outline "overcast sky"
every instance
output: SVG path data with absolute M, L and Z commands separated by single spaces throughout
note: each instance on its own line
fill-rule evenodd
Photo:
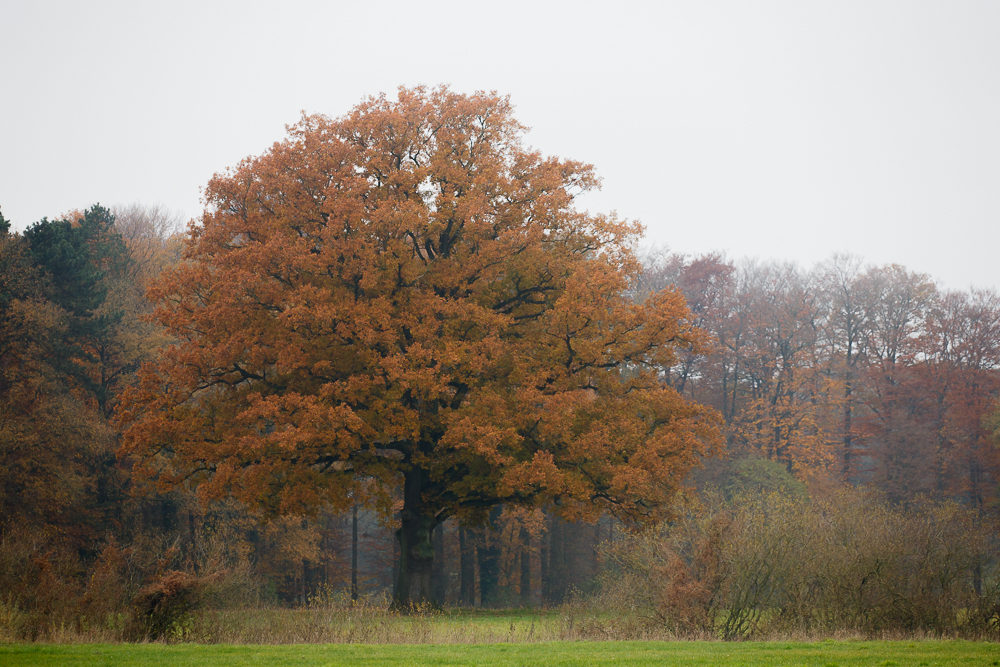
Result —
M 531 127 L 526 143 L 548 154 L 592 162 L 603 179 L 603 190 L 582 200 L 585 207 L 643 221 L 649 243 L 692 254 L 723 250 L 731 257 L 792 260 L 808 267 L 839 250 L 931 274 L 948 288 L 1000 287 L 1000 2 L 941 1 L 641 2 L 337 2 L 179 2 L 0 0 L 0 209 L 18 230 L 41 218 L 94 204 L 158 203 L 189 219 L 201 213 L 200 191 L 212 174 L 269 148 L 303 112 L 342 116 L 369 94 L 394 93 L 398 86 L 449 84 L 456 91 L 494 90 L 511 96 L 519 121 Z

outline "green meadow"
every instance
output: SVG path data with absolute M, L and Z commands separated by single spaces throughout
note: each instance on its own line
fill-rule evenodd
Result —
M 643 667 L 662 666 L 782 666 L 849 667 L 1000 665 L 1000 644 L 978 642 L 925 640 L 919 641 L 829 641 L 807 643 L 789 642 L 711 642 L 689 641 L 663 642 L 557 642 L 505 644 L 451 645 L 351 645 L 339 644 L 263 645 L 133 644 L 8 644 L 0 646 L 0 664 L 9 667 L 25 665 L 80 667 L 161 666 L 179 667 L 205 665 L 224 667 L 346 666 L 399 667 L 444 666 L 521 667 L 538 665 L 575 667 L 610 665 Z

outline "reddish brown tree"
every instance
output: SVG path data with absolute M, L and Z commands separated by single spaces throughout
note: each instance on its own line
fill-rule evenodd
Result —
M 822 343 L 826 349 L 821 353 L 825 359 L 829 376 L 838 380 L 843 391 L 841 404 L 842 418 L 842 439 L 840 476 L 843 482 L 849 483 L 855 466 L 856 428 L 854 423 L 858 400 L 855 391 L 857 386 L 859 369 L 865 357 L 865 346 L 869 333 L 869 302 L 863 278 L 860 258 L 843 254 L 835 254 L 831 259 L 820 266 L 818 272 L 818 282 L 825 305 Z
M 949 292 L 940 296 L 929 310 L 920 343 L 920 357 L 914 373 L 917 388 L 925 397 L 925 418 L 933 431 L 935 489 L 939 494 L 957 497 L 981 509 L 995 495 L 995 481 L 1000 471 L 1000 460 L 984 426 L 983 418 L 989 411 L 990 403 L 1000 390 L 1000 297 L 993 290 L 973 290 L 969 292 Z
M 668 289 L 636 305 L 625 295 L 642 270 L 629 248 L 641 231 L 638 225 L 574 210 L 573 195 L 598 183 L 589 165 L 543 157 L 521 146 L 522 132 L 505 97 L 401 89 L 398 100 L 371 98 L 341 119 L 307 116 L 268 152 L 211 181 L 205 194 L 210 206 L 186 243 L 187 264 L 164 275 L 151 292 L 162 304 L 155 317 L 180 341 L 141 373 L 141 382 L 125 400 L 123 454 L 164 485 L 197 480 L 206 498 L 230 494 L 278 513 L 300 511 L 323 502 L 343 507 L 373 488 L 372 501 L 387 507 L 390 489 L 402 486 L 399 570 L 394 602 L 401 609 L 432 601 L 433 528 L 453 515 L 472 520 L 500 502 L 510 506 L 552 505 L 567 517 L 608 510 L 633 521 L 661 517 L 682 480 L 704 452 L 718 444 L 715 412 L 686 401 L 659 380 L 658 369 L 674 363 L 676 351 L 702 345 L 680 294 Z

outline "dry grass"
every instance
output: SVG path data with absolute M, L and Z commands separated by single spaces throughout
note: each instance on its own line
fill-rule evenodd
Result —
M 718 641 L 718 636 L 707 632 L 675 633 L 639 614 L 606 613 L 579 602 L 548 610 L 483 610 L 463 609 L 402 615 L 388 610 L 388 599 L 370 598 L 351 603 L 315 604 L 306 609 L 260 608 L 201 610 L 190 614 L 162 639 L 169 643 L 184 642 L 239 645 L 318 644 L 525 644 L 560 641 Z M 824 641 L 899 640 L 930 640 L 943 638 L 929 633 L 886 632 L 872 637 L 853 631 L 817 632 L 784 631 L 754 636 L 759 641 L 804 643 Z M 59 627 L 44 638 L 45 642 L 57 644 L 117 643 L 122 641 L 121 634 L 104 627 L 87 628 Z M 14 637 L 5 635 L 0 624 L 0 643 L 16 641 Z
M 483 610 L 459 609 L 403 615 L 390 611 L 388 599 L 376 597 L 355 602 L 329 601 L 302 609 L 256 609 L 205 611 L 194 615 L 186 638 L 206 643 L 251 644 L 336 643 L 383 644 L 452 644 L 523 643 L 605 637 L 606 633 L 596 628 L 593 623 L 585 622 L 577 611 L 567 607 L 553 610 Z M 623 634 L 616 632 L 614 638 L 624 638 Z

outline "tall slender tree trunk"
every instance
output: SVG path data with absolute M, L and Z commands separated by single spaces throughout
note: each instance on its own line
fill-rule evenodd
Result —
M 403 508 L 401 512 L 401 527 L 395 532 L 399 548 L 399 566 L 392 606 L 394 610 L 407 612 L 423 606 L 435 607 L 432 586 L 432 577 L 434 558 L 433 531 L 438 522 L 432 511 L 424 507 L 421 495 L 424 471 L 417 466 L 404 473 L 404 489 Z
M 434 603 L 440 606 L 444 606 L 447 590 L 447 582 L 446 569 L 444 524 L 440 523 L 433 529 L 433 537 L 434 559 L 432 574 L 432 584 Z
M 853 356 L 853 347 L 849 342 L 847 350 L 844 388 L 843 451 L 843 467 L 842 474 L 844 483 L 849 484 L 851 480 L 853 461 L 852 462 L 853 447 L 852 414 L 853 376 L 852 372 Z
M 520 580 L 519 584 L 521 605 L 528 608 L 532 603 L 531 555 L 532 555 L 530 535 L 527 529 L 522 526 L 520 530 L 521 553 L 520 554 Z
M 593 542 L 591 551 L 592 555 L 592 571 L 591 576 L 595 578 L 600 570 L 601 563 L 600 550 L 599 548 L 601 543 L 601 533 L 600 528 L 601 520 L 599 517 L 593 526 Z
M 550 562 L 550 547 L 551 531 L 548 525 L 546 525 L 540 541 L 539 558 L 540 589 L 543 602 L 548 602 L 551 585 L 551 581 L 549 568 Z M 546 515 L 546 524 L 549 524 L 548 517 Z
M 474 607 L 475 603 L 475 565 L 473 553 L 474 532 L 460 525 L 459 532 L 460 560 L 460 589 L 459 598 L 461 606 Z
M 358 505 L 355 501 L 352 508 L 352 544 L 351 567 L 351 597 L 352 601 L 358 600 Z
M 559 604 L 564 601 L 567 587 L 567 552 L 566 548 L 567 526 L 558 516 L 553 515 L 550 519 L 549 532 L 548 586 L 546 592 L 546 600 L 551 604 Z
M 300 583 L 301 584 L 299 594 L 299 604 L 304 607 L 308 604 L 307 589 L 307 580 L 309 565 L 309 561 L 304 558 L 301 560 L 302 572 Z
M 946 481 L 947 461 L 946 450 L 949 449 L 943 426 L 945 422 L 944 416 L 946 411 L 945 404 L 945 391 L 939 390 L 936 401 L 937 407 L 935 418 L 936 445 L 937 445 L 935 457 L 936 462 L 935 469 L 935 487 L 938 497 L 944 497 L 946 488 Z
M 484 536 L 477 548 L 477 558 L 479 569 L 480 592 L 481 602 L 483 607 L 495 605 L 498 601 L 500 577 L 500 549 L 495 540 L 488 538 L 492 536 Z M 502 507 L 498 505 L 491 509 L 488 519 L 490 529 L 494 528 L 502 512 Z
M 391 562 L 391 583 L 393 594 L 394 595 L 398 585 L 399 577 L 400 549 L 398 536 L 394 531 L 393 535 L 397 538 L 396 539 L 391 540 L 393 552 Z
M 197 553 L 197 537 L 195 520 L 195 516 L 193 511 L 189 509 L 188 514 L 189 544 L 189 550 L 188 558 L 194 572 L 198 574 L 199 568 Z

